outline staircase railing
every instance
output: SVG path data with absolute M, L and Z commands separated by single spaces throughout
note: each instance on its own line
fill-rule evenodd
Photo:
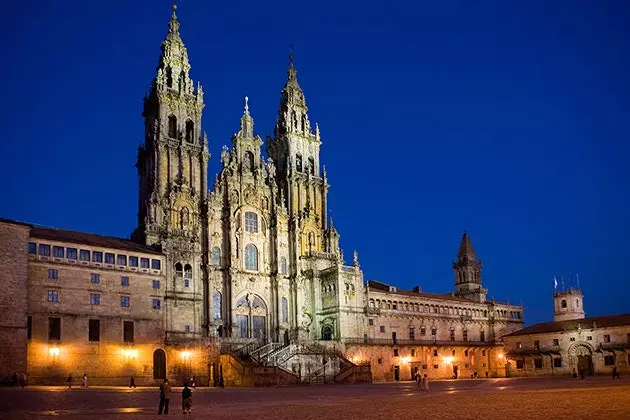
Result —
M 258 361 L 264 361 L 267 356 L 283 346 L 283 344 L 279 343 L 269 343 L 254 350 L 250 353 L 250 357 Z

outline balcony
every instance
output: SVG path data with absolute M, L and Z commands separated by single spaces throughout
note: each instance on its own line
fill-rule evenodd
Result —
M 422 339 L 399 339 L 393 340 L 390 338 L 349 338 L 340 340 L 346 344 L 369 345 L 407 346 L 457 346 L 480 347 L 490 347 L 502 344 L 492 341 L 466 341 L 460 340 L 456 341 L 446 340 Z

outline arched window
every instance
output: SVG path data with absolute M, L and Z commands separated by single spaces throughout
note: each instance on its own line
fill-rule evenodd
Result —
M 245 269 L 251 271 L 258 271 L 258 252 L 256 246 L 253 244 L 248 244 L 245 248 Z
M 249 212 L 245 212 L 245 231 L 252 233 L 258 233 L 258 217 L 257 213 L 247 211 Z
M 292 116 L 292 122 L 293 128 L 297 129 L 298 124 L 297 121 L 297 117 L 295 111 L 292 111 L 291 118 Z
M 168 88 L 172 88 L 173 80 L 172 75 L 172 71 L 170 67 L 167 67 L 166 70 L 166 84 Z
M 222 319 L 222 296 L 220 292 L 214 290 L 213 295 L 213 318 L 214 320 L 218 320 Z
M 179 81 L 179 90 L 180 92 L 185 91 L 185 84 L 186 78 L 185 73 L 183 70 L 180 72 Z
M 282 256 L 280 260 L 280 272 L 282 275 L 286 275 L 287 273 L 287 262 L 286 257 Z
M 288 323 L 288 302 L 286 298 L 284 297 L 283 297 L 281 302 L 282 308 L 282 322 L 284 323 Z
M 562 308 L 566 308 L 567 306 L 567 302 L 566 300 L 562 300 L 561 302 L 561 306 Z
M 302 114 L 301 121 L 301 131 L 304 132 L 306 128 L 306 118 L 305 114 Z
M 331 326 L 327 325 L 324 325 L 322 329 L 322 340 L 326 340 L 327 341 L 332 340 L 333 336 L 333 329 Z
M 298 154 L 297 156 L 296 154 L 296 169 L 298 172 L 302 172 L 302 156 Z
M 308 170 L 311 175 L 315 175 L 315 167 L 314 160 L 311 156 L 309 159 L 308 157 L 308 163 L 309 167 Z
M 171 138 L 177 138 L 177 118 L 172 115 L 168 117 L 168 136 Z
M 183 277 L 183 265 L 180 263 L 176 263 L 175 267 L 175 271 L 176 277 Z
M 194 142 L 194 122 L 190 120 L 189 119 L 186 123 L 185 129 L 186 131 L 185 138 L 187 142 L 192 143 Z
M 211 264 L 217 266 L 221 265 L 221 249 L 218 247 L 213 247 L 211 251 Z
M 243 167 L 247 170 L 253 172 L 254 170 L 254 157 L 252 152 L 248 151 L 247 150 L 244 154 L 244 156 Z
M 184 208 L 181 209 L 180 214 L 180 229 L 186 229 L 188 225 L 189 221 L 189 213 L 188 209 L 184 207 Z
M 576 304 L 575 302 L 576 308 L 579 308 L 579 299 L 576 299 Z
M 187 264 L 186 264 L 184 268 L 184 287 L 187 288 L 191 287 L 192 279 L 192 269 L 191 265 Z

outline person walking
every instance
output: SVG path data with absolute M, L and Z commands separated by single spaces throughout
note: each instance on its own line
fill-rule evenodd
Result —
M 73 378 L 71 373 L 70 373 L 66 380 L 67 384 L 68 384 L 68 388 L 71 389 Z
M 130 379 L 130 383 L 129 388 L 134 388 L 135 390 L 136 386 L 134 376 L 131 376 Z
M 82 388 L 88 388 L 88 378 L 86 374 L 84 372 L 82 383 Z
M 427 374 L 424 374 L 423 381 L 423 390 L 427 392 L 429 391 L 429 382 Z
M 182 392 L 182 413 L 185 414 L 191 414 L 192 402 L 192 390 L 188 387 L 188 383 L 185 383 Z
M 158 415 L 161 415 L 163 411 L 165 415 L 168 414 L 169 402 L 171 387 L 168 379 L 165 379 L 163 384 L 160 387 L 160 399 L 159 406 Z
M 422 382 L 422 376 L 420 372 L 416 372 L 415 379 L 417 386 L 418 390 L 422 389 L 421 388 Z
M 613 369 L 612 373 L 613 377 L 613 379 L 620 379 L 620 376 L 616 366 L 614 366 Z

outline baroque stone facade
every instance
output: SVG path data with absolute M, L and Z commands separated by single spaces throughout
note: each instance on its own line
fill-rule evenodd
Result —
M 202 129 L 203 89 L 190 78 L 190 66 L 174 7 L 152 85 L 144 100 L 145 141 L 138 149 L 137 167 L 139 179 L 138 226 L 130 240 L 38 227 L 4 220 L 0 248 L 10 261 L 20 261 L 15 276 L 3 278 L 3 285 L 28 284 L 26 297 L 14 301 L 15 320 L 2 326 L 5 332 L 13 328 L 28 336 L 26 356 L 18 350 L 32 379 L 43 383 L 58 382 L 68 373 L 86 374 L 101 383 L 125 383 L 131 374 L 142 384 L 168 377 L 183 378 L 192 374 L 211 383 L 224 375 L 227 383 L 250 384 L 268 381 L 245 376 L 254 370 L 247 363 L 275 367 L 267 371 L 289 375 L 285 382 L 340 380 L 370 376 L 360 365 L 370 364 L 373 380 L 407 380 L 419 372 L 434 377 L 504 375 L 499 336 L 518 330 L 523 322 L 523 306 L 486 300 L 487 290 L 482 287 L 482 266 L 465 232 L 453 266 L 455 291 L 447 294 L 424 293 L 418 288 L 408 292 L 375 280 L 365 283 L 356 250 L 351 264 L 346 265 L 339 244 L 339 235 L 327 212 L 328 178 L 319 156 L 322 140 L 317 123 L 313 127 L 291 55 L 273 137 L 264 140 L 256 135 L 247 97 L 232 146 L 221 151 L 221 170 L 208 190 L 208 138 Z M 20 363 L 3 365 L 3 373 L 24 368 Z

